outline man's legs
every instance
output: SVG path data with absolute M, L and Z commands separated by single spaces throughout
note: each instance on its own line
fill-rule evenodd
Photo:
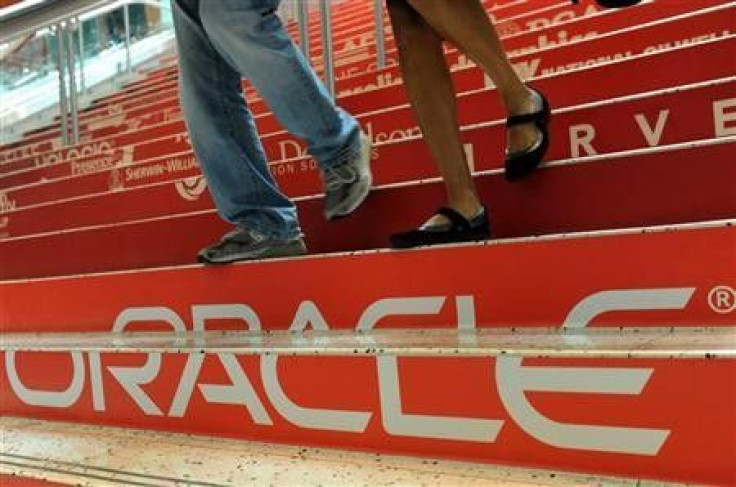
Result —
M 343 216 L 353 211 L 366 197 L 372 181 L 369 168 L 370 156 L 370 141 L 362 133 L 356 120 L 335 105 L 323 85 L 288 35 L 275 11 L 281 0 L 200 0 L 200 14 L 205 32 L 220 55 L 244 77 L 248 79 L 270 107 L 276 117 L 289 132 L 307 142 L 310 154 L 314 156 L 323 172 L 327 189 L 325 204 L 327 218 Z
M 179 51 L 181 104 L 193 146 L 207 180 L 210 191 L 222 218 L 240 227 L 254 230 L 262 235 L 281 240 L 288 240 L 300 235 L 296 209 L 290 200 L 279 191 L 271 173 L 253 119 L 243 99 L 241 77 L 215 50 L 202 27 L 198 13 L 200 4 L 199 0 L 173 0 L 172 5 Z
M 346 215 L 354 210 L 367 195 L 371 182 L 369 166 L 370 144 L 362 135 L 355 120 L 335 108 L 302 58 L 292 59 L 296 50 L 269 6 L 279 3 L 272 0 L 254 0 L 205 2 L 198 0 L 172 0 L 180 58 L 180 85 L 183 111 L 196 153 L 201 163 L 220 215 L 241 230 L 227 235 L 221 243 L 202 252 L 200 259 L 213 264 L 303 251 L 295 206 L 279 191 L 271 174 L 253 119 L 242 96 L 241 75 L 253 75 L 270 95 L 285 125 L 309 140 L 311 150 L 321 164 L 328 189 L 325 201 L 329 217 Z M 207 28 L 222 41 L 215 46 Z M 289 42 L 283 43 L 280 33 Z

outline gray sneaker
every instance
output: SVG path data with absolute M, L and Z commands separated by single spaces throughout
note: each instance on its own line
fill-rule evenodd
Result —
M 324 212 L 327 220 L 332 220 L 349 215 L 363 203 L 370 191 L 373 180 L 370 165 L 371 161 L 372 141 L 368 135 L 362 133 L 360 139 L 360 151 L 357 157 L 336 168 L 325 170 L 322 175 L 325 186 L 325 203 Z
M 276 240 L 242 228 L 237 228 L 223 237 L 218 243 L 199 251 L 198 262 L 209 265 L 218 265 L 227 264 L 239 261 L 299 256 L 307 253 L 306 245 L 301 237 L 296 237 L 290 240 Z

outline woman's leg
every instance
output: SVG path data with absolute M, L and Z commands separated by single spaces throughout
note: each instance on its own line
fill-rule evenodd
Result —
M 539 101 L 519 77 L 510 63 L 500 42 L 498 35 L 487 14 L 479 0 L 406 0 L 423 18 L 433 29 L 476 62 L 488 75 L 493 81 L 497 88 L 502 101 L 509 115 L 527 114 L 540 109 Z M 511 153 L 522 151 L 535 143 L 540 135 L 533 124 L 527 124 L 508 129 L 508 149 Z
M 447 194 L 447 205 L 467 218 L 475 216 L 481 208 L 461 141 L 457 118 L 456 97 L 449 70 L 443 52 L 443 39 L 406 0 L 388 0 L 388 7 L 398 47 L 404 82 L 418 122 L 444 181 Z M 436 215 L 428 224 L 444 223 L 446 218 Z

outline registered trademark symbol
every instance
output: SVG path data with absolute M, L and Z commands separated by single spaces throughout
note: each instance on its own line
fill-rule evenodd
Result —
M 711 290 L 708 296 L 709 305 L 714 312 L 721 314 L 726 314 L 736 310 L 736 290 L 728 286 L 717 286 Z

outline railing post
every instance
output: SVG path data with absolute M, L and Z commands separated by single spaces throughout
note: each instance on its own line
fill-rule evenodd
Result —
M 310 60 L 311 56 L 311 50 L 309 30 L 309 2 L 302 0 L 296 0 L 297 6 L 297 16 L 299 28 L 300 44 L 301 51 L 307 60 Z
M 79 53 L 80 75 L 80 89 L 83 94 L 86 93 L 86 88 L 85 65 L 85 47 L 84 28 L 84 23 L 78 16 L 76 19 L 77 27 L 79 34 Z
M 376 45 L 377 65 L 379 69 L 385 68 L 387 64 L 386 47 L 386 42 L 383 11 L 383 0 L 374 0 L 375 38 Z
M 131 41 L 130 24 L 129 5 L 130 4 L 126 3 L 123 8 L 124 16 L 125 39 L 126 57 L 126 72 L 130 72 L 132 68 L 131 55 Z
M 74 31 L 74 25 L 71 19 L 67 23 L 66 36 L 67 44 L 67 67 L 69 75 L 69 92 L 70 108 L 71 130 L 71 137 L 70 141 L 73 146 L 79 143 L 79 135 L 78 101 L 75 66 Z
M 332 23 L 331 6 L 329 0 L 321 0 L 321 17 L 322 31 L 323 57 L 325 83 L 330 95 L 335 96 L 335 78 L 333 52 Z
M 55 30 L 57 45 L 57 65 L 59 77 L 59 108 L 61 131 L 61 140 L 63 145 L 69 145 L 68 110 L 65 71 L 64 46 L 64 31 L 62 23 L 55 25 Z

